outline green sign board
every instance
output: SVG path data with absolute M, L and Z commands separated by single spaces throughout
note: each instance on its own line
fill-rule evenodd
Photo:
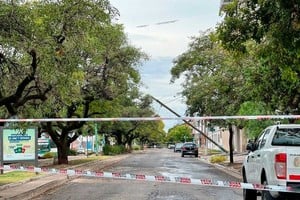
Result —
M 15 129 L 3 128 L 1 131 L 1 143 L 0 148 L 2 145 L 2 161 L 29 161 L 36 160 L 37 156 L 36 149 L 37 138 L 37 134 L 36 129 L 32 128 L 26 129 L 25 130 L 21 129 Z

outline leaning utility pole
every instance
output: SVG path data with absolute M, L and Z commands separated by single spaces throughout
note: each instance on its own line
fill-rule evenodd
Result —
M 201 134 L 207 139 L 214 144 L 223 151 L 223 152 L 228 153 L 228 151 L 224 149 L 224 148 L 214 141 L 203 132 L 196 127 L 192 124 L 186 120 L 182 119 L 183 121 L 197 131 Z M 157 99 L 152 96 L 151 96 L 153 99 L 161 105 L 163 106 L 178 117 L 182 117 L 170 108 Z

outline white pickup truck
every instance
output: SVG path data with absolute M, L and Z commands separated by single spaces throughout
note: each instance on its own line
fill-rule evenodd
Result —
M 279 125 L 275 125 L 268 127 L 261 133 L 256 141 L 248 143 L 247 148 L 249 152 L 244 161 L 242 171 L 244 183 L 247 183 L 283 186 L 289 188 L 300 188 L 300 124 L 281 124 Z M 261 200 L 294 199 L 300 199 L 300 193 L 296 192 L 293 193 L 289 192 L 263 191 L 261 193 L 250 189 L 244 189 L 243 194 L 244 200 L 256 200 L 258 195 L 261 195 Z

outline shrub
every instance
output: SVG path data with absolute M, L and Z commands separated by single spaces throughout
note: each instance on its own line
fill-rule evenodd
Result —
M 227 156 L 223 155 L 213 155 L 215 156 L 211 156 L 210 161 L 212 163 L 221 163 L 227 160 Z
M 140 146 L 136 146 L 138 145 L 134 146 L 133 145 L 133 150 L 140 150 Z
M 48 158 L 52 158 L 56 156 L 56 153 L 54 152 L 49 152 L 45 153 L 42 157 L 42 158 L 47 159 Z
M 72 149 L 70 149 L 68 155 L 73 156 L 77 155 L 77 154 L 76 150 Z
M 105 145 L 103 148 L 103 154 L 106 155 L 114 155 L 121 154 L 125 152 L 126 152 L 126 148 L 122 145 L 117 145 L 111 146 L 109 145 Z

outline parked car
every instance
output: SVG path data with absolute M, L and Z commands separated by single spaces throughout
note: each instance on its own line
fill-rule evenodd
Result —
M 85 149 L 83 147 L 79 147 L 76 152 L 79 154 L 84 154 L 85 153 Z
M 174 152 L 181 152 L 181 148 L 183 144 L 184 143 L 176 143 L 174 148 Z
M 290 192 L 295 188 L 299 188 L 300 184 L 300 124 L 283 124 L 277 125 L 270 126 L 263 130 L 256 141 L 248 143 L 247 148 L 250 153 L 245 158 L 242 169 L 243 181 L 246 183 L 283 186 L 285 188 L 291 188 Z M 261 195 L 261 200 L 291 199 L 300 199 L 300 193 L 285 192 L 281 192 L 264 190 L 259 193 L 256 190 L 244 189 L 243 194 L 245 200 L 256 200 L 258 195 Z
M 181 148 L 181 156 L 184 157 L 186 155 L 195 155 L 193 156 L 198 157 L 198 148 L 196 144 L 192 142 L 187 142 L 183 144 Z
M 175 144 L 169 144 L 168 147 L 168 149 L 174 149 L 175 148 Z

